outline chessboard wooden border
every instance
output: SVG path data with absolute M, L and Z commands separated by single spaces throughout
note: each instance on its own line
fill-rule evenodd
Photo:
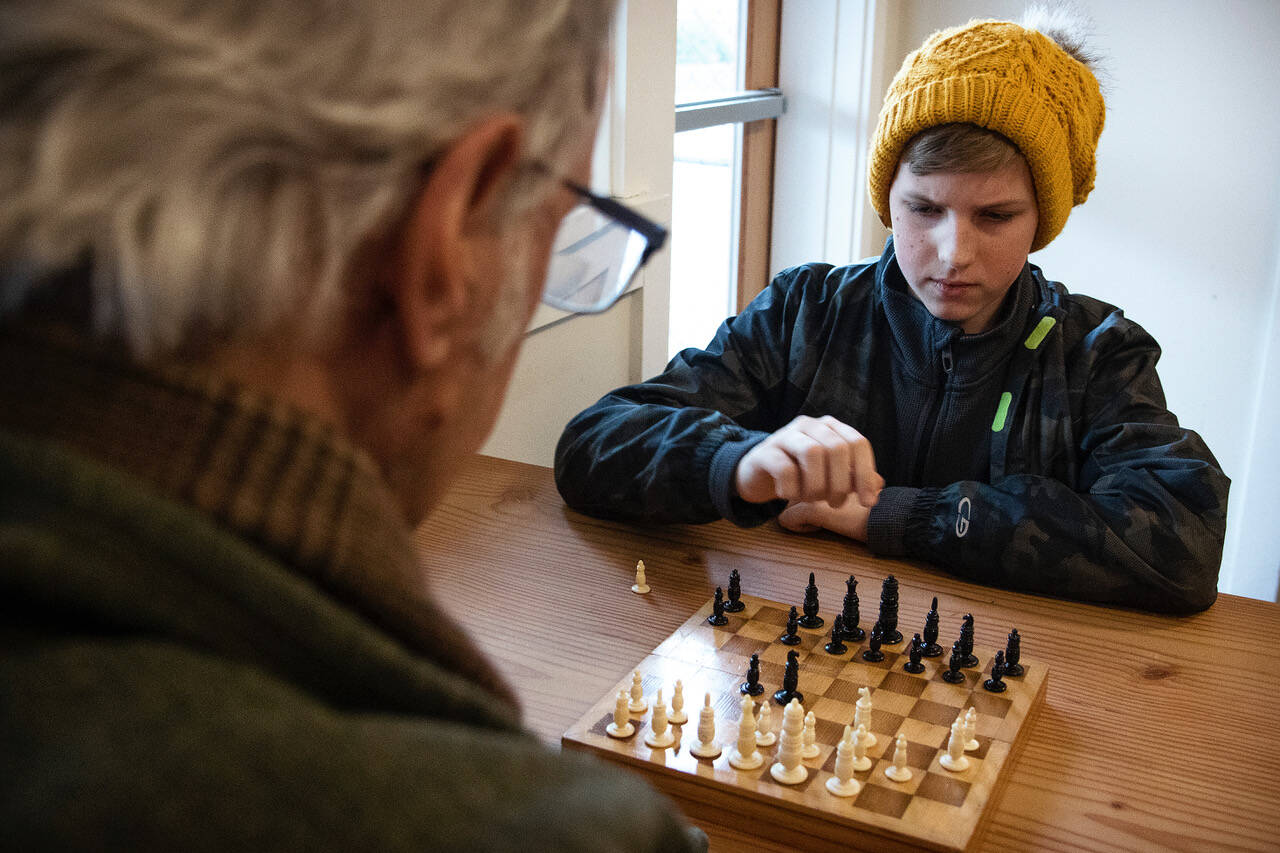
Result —
M 717 769 L 698 761 L 696 773 L 664 765 L 641 753 L 643 731 L 624 741 L 613 740 L 593 731 L 603 717 L 612 717 L 616 692 L 630 690 L 632 670 L 639 669 L 643 675 L 684 666 L 698 670 L 705 665 L 680 662 L 663 652 L 677 648 L 693 631 L 704 631 L 713 606 L 710 600 L 644 659 L 631 669 L 562 736 L 562 747 L 585 751 L 641 773 L 649 782 L 676 802 L 693 822 L 708 827 L 723 827 L 737 835 L 747 834 L 802 850 L 932 850 L 954 853 L 971 849 L 981 837 L 1029 732 L 1033 728 L 1048 680 L 1048 668 L 1041 662 L 1023 658 L 1032 676 L 1026 701 L 1012 741 L 992 740 L 993 744 L 1007 744 L 1007 753 L 992 765 L 992 771 L 974 779 L 969 795 L 976 797 L 972 819 L 954 834 L 943 831 L 904 834 L 898 821 L 860 810 L 855 816 L 844 816 L 791 799 L 716 777 Z M 691 717 L 680 736 L 695 738 L 701 693 L 686 696 L 686 711 Z M 717 720 L 717 735 L 726 752 L 733 747 L 732 723 Z M 742 595 L 752 614 L 762 607 L 787 608 L 775 601 Z M 982 648 L 982 667 L 989 668 L 993 650 Z M 823 611 L 827 634 L 833 617 Z M 884 649 L 900 653 L 906 646 L 898 644 Z M 810 637 L 824 632 L 801 630 Z

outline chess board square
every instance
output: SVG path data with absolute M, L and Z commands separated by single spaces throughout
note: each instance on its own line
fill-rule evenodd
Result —
M 839 726 L 842 732 L 843 725 L 851 723 L 854 715 L 855 708 L 853 704 L 832 699 L 828 696 L 822 696 L 815 701 L 811 699 L 809 710 L 813 711 L 819 720 L 827 720 Z
M 905 811 L 911 800 L 911 795 L 901 790 L 890 789 L 879 784 L 866 783 L 853 802 L 855 806 L 887 817 L 900 818 Z M 894 784 L 885 779 L 885 785 Z
M 591 727 L 590 731 L 595 734 L 604 737 L 608 737 L 607 730 L 607 726 L 613 722 L 613 717 L 611 713 L 602 717 Z M 635 727 L 639 732 L 639 724 Z
M 796 784 L 783 784 L 772 778 L 771 769 L 777 759 L 766 754 L 766 760 L 758 778 L 762 789 L 789 790 L 803 793 L 813 784 L 818 775 L 813 768 L 808 768 L 808 774 L 805 780 Z
M 922 771 L 929 767 L 938 751 L 936 744 L 918 742 L 911 739 L 909 734 L 904 731 L 907 736 L 907 765 L 913 768 L 917 768 Z M 891 757 L 892 752 L 885 753 Z
M 820 651 L 812 654 L 802 660 L 800 664 L 802 669 L 833 679 L 838 676 L 846 663 L 838 657 L 829 656 L 824 652 Z
M 836 678 L 825 692 L 824 697 L 851 707 L 858 700 L 858 687 L 862 686 L 842 678 Z
M 957 686 L 950 685 L 940 680 L 930 680 L 921 694 L 922 699 L 949 706 L 955 709 L 960 709 L 968 699 L 969 691 Z
M 879 690 L 887 690 L 899 694 L 916 697 L 922 694 L 928 682 L 921 677 L 898 671 L 892 671 L 885 675 L 879 686 Z
M 762 658 L 759 665 L 760 673 L 760 683 L 763 685 L 776 685 L 781 686 L 781 682 L 785 672 L 785 665 L 782 663 L 777 663 L 765 660 Z M 745 682 L 745 669 L 742 675 L 743 682 Z M 767 693 L 773 692 L 766 689 Z
M 741 634 L 736 634 L 728 639 L 719 649 L 723 652 L 740 656 L 749 659 L 752 654 L 759 653 L 768 645 L 768 641 L 745 636 Z
M 1001 694 L 993 694 L 981 689 L 973 691 L 969 699 L 969 704 L 976 708 L 979 715 L 983 715 L 999 719 L 1004 719 L 1012 706 L 1012 700 Z
M 880 710 L 905 717 L 911 713 L 913 707 L 918 700 L 912 696 L 905 696 L 886 689 L 882 686 L 872 691 L 871 698 L 874 710 Z
M 776 626 L 781 629 L 785 627 L 789 617 L 789 611 L 762 605 L 751 621 L 758 623 Z
M 851 681 L 858 685 L 863 685 L 877 687 L 889 672 L 883 667 L 862 661 L 859 657 L 855 657 L 846 664 L 839 674 L 839 678 Z
M 778 664 L 785 665 L 788 656 L 788 652 L 794 650 L 789 647 L 774 642 L 759 653 L 761 661 L 767 661 Z
M 970 788 L 970 783 L 963 780 L 942 775 L 946 770 L 940 773 L 926 772 L 915 792 L 916 796 L 932 800 L 956 807 L 962 806 Z
M 815 732 L 817 742 L 821 745 L 831 745 L 827 748 L 834 749 L 834 744 L 838 743 L 843 734 L 844 724 L 836 721 L 825 719 L 815 711 Z
M 766 644 L 771 644 L 775 642 L 779 633 L 778 627 L 771 624 L 751 621 L 738 631 L 736 635 L 751 638 L 749 639 L 758 640 Z
M 958 715 L 957 707 L 921 698 L 916 702 L 911 711 L 912 718 L 941 727 L 948 728 Z
M 805 669 L 801 667 L 799 674 L 798 685 L 800 691 L 815 698 L 823 696 L 833 681 L 831 677 L 822 675 Z
M 904 734 L 910 742 L 923 744 L 931 746 L 935 750 L 944 747 L 949 734 L 949 727 L 938 726 L 915 719 L 913 714 L 912 718 L 907 718 L 899 729 L 900 733 Z
M 871 717 L 870 731 L 878 735 L 891 736 L 897 732 L 905 717 L 899 714 L 892 713 L 879 707 L 873 706 Z M 878 737 L 878 741 L 883 741 L 884 737 Z

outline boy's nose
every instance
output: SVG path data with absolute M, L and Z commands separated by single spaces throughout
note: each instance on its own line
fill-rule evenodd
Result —
M 943 222 L 939 223 L 936 244 L 939 259 L 951 270 L 961 270 L 972 263 L 976 254 L 976 236 L 961 217 L 952 215 L 945 218 Z

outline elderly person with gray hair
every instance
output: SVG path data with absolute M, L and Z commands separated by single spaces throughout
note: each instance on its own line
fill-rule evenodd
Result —
M 607 306 L 662 237 L 661 229 L 584 190 L 600 107 L 615 0 L 330 0 L 28 0 L 0 5 L 0 632 L 0 816 L 5 844 L 20 849 L 540 849 L 677 850 L 700 846 L 664 800 L 630 778 L 580 758 L 552 753 L 521 729 L 511 690 L 428 595 L 409 535 L 492 425 L 526 324 L 541 295 L 571 309 Z M 568 213 L 575 228 L 600 220 L 617 256 L 591 286 L 572 251 L 552 256 L 558 227 Z

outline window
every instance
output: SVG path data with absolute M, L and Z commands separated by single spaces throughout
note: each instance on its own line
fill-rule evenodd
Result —
M 688 346 L 704 346 L 725 317 L 733 314 L 764 286 L 768 257 L 768 225 L 772 172 L 772 120 L 782 111 L 782 98 L 776 89 L 748 90 L 749 86 L 770 86 L 777 81 L 777 1 L 679 0 L 677 5 L 676 134 L 674 142 L 669 356 Z

